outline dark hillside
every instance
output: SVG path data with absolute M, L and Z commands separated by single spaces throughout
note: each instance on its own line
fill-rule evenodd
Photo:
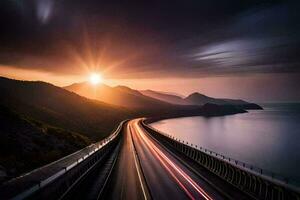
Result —
M 69 131 L 42 123 L 20 115 L 3 106 L 0 106 L 0 177 L 0 181 L 16 176 L 58 159 L 86 146 L 92 142 L 89 139 L 77 133 Z

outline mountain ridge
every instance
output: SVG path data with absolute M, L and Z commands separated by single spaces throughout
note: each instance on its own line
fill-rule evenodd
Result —
M 89 98 L 94 99 L 115 105 L 120 106 L 137 109 L 147 109 L 158 110 L 165 107 L 171 107 L 175 105 L 173 105 L 167 102 L 154 98 L 144 95 L 139 91 L 130 88 L 126 86 L 121 86 L 111 87 L 107 85 L 103 84 L 94 86 L 86 82 L 78 83 L 63 87 L 67 90 Z
M 196 92 L 192 93 L 186 97 L 184 98 L 174 95 L 170 95 L 156 91 L 152 90 L 142 90 L 141 92 L 145 95 L 151 96 L 151 97 L 166 101 L 167 102 L 180 105 L 197 105 L 202 106 L 208 103 L 212 104 L 223 105 L 233 105 L 239 108 L 246 109 L 262 109 L 262 107 L 257 104 L 248 102 L 240 99 L 217 98 L 210 97 L 206 95 Z
M 159 99 L 173 104 L 184 105 L 188 105 L 188 103 L 183 100 L 185 99 L 181 97 L 174 94 L 170 94 L 156 91 L 148 89 L 149 90 L 140 90 L 141 93 L 147 96 L 151 96 L 150 97 Z

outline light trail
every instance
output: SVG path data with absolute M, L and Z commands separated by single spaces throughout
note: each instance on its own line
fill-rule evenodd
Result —
M 184 184 L 180 182 L 180 181 L 171 170 L 164 162 L 156 152 L 151 149 L 152 148 L 147 145 L 149 144 L 146 144 L 152 152 L 165 168 L 175 180 L 179 185 L 186 193 L 190 198 L 190 199 L 194 200 L 195 199 L 192 195 L 187 189 L 184 185 Z M 131 130 L 132 132 L 132 129 Z
M 161 162 L 170 173 L 170 171 L 169 167 L 167 167 L 165 163 L 166 161 L 174 170 L 178 172 L 178 174 L 182 176 L 201 196 L 207 200 L 211 200 L 212 199 L 196 182 L 188 175 L 177 165 L 172 161 L 158 148 L 156 146 L 148 137 L 144 136 L 143 131 L 139 126 L 138 122 L 136 120 L 135 122 L 135 126 L 137 129 L 137 131 L 145 143 L 154 154 Z M 181 181 L 180 184 L 182 184 Z
M 193 196 L 184 185 L 176 176 L 169 167 L 168 167 L 166 162 L 161 157 L 154 149 L 155 148 L 151 147 L 151 144 L 147 143 L 148 142 L 143 139 L 145 138 L 141 138 L 145 141 L 144 142 L 148 147 L 153 154 L 160 162 L 169 173 L 175 180 L 179 185 L 185 192 L 190 199 L 196 199 Z

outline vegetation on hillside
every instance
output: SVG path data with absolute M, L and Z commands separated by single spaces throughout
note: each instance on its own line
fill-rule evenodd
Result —
M 58 159 L 86 146 L 91 142 L 88 138 L 77 133 L 51 126 L 41 122 L 31 119 L 26 116 L 20 115 L 6 107 L 0 106 L 0 177 L 0 181 L 16 176 Z

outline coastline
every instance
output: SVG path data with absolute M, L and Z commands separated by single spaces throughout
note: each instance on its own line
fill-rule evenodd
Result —
M 249 112 L 246 110 L 238 107 L 234 105 L 220 105 L 208 103 L 197 109 L 195 109 L 187 111 L 185 110 L 180 112 L 164 114 L 159 116 L 151 116 L 147 117 L 146 122 L 147 123 L 151 123 L 156 122 L 161 120 L 177 118 L 188 117 L 193 117 L 200 116 L 208 118 L 211 117 L 217 117 L 231 115 L 246 113 Z M 262 109 L 250 109 L 253 110 L 260 110 L 264 109 L 260 106 L 258 106 Z

